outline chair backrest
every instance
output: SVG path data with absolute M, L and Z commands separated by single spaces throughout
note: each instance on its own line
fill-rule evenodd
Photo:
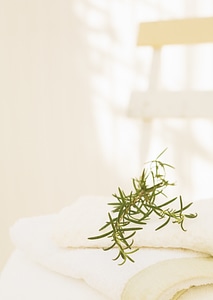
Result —
M 190 18 L 186 19 L 170 20 L 151 22 L 140 23 L 139 28 L 137 44 L 139 46 L 151 46 L 154 48 L 159 48 L 165 45 L 185 44 L 212 43 L 213 41 L 213 17 L 208 17 L 206 18 Z
M 183 91 L 179 92 L 161 91 L 157 90 L 157 83 L 160 66 L 161 48 L 166 45 L 188 45 L 206 43 L 213 43 L 213 17 L 207 17 L 205 18 L 190 18 L 186 19 L 170 20 L 151 22 L 143 22 L 139 24 L 138 36 L 137 41 L 137 46 L 150 46 L 154 49 L 150 77 L 150 86 L 147 92 L 132 91 L 129 107 L 129 116 L 136 117 L 147 119 L 170 117 L 178 117 L 191 118 L 202 117 L 213 118 L 213 91 Z

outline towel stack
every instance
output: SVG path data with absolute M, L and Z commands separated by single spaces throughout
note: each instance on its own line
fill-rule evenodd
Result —
M 106 204 L 112 202 L 113 198 L 103 197 L 90 197 L 86 196 L 77 200 L 57 214 L 21 219 L 11 229 L 11 237 L 17 248 L 21 249 L 33 260 L 53 271 L 74 278 L 82 279 L 95 290 L 100 291 L 100 300 L 105 299 L 119 300 L 124 299 L 131 299 L 170 300 L 164 296 L 152 296 L 148 290 L 145 296 L 139 291 L 135 298 L 135 293 L 131 294 L 131 281 L 135 282 L 135 275 L 138 286 L 141 278 L 149 278 L 147 274 L 155 274 L 155 270 L 168 269 L 164 267 L 170 260 L 172 269 L 173 262 L 180 262 L 178 272 L 176 264 L 175 270 L 180 274 L 179 278 L 176 283 L 177 287 L 174 291 L 176 299 L 190 300 L 194 292 L 202 294 L 204 284 L 210 284 L 204 290 L 213 300 L 213 278 L 206 281 L 200 280 L 199 270 L 195 282 L 189 273 L 185 279 L 190 284 L 184 285 L 184 292 L 179 292 L 178 280 L 181 282 L 184 269 L 183 258 L 186 266 L 189 260 L 193 263 L 199 260 L 201 264 L 206 264 L 203 260 L 210 259 L 213 254 L 213 219 L 210 214 L 213 209 L 213 200 L 204 200 L 195 202 L 191 208 L 198 213 L 198 217 L 194 219 L 186 219 L 185 226 L 186 232 L 182 231 L 177 224 L 171 224 L 158 231 L 154 231 L 159 225 L 159 220 L 154 219 L 134 236 L 135 245 L 140 248 L 134 255 L 135 263 L 128 262 L 121 266 L 112 260 L 117 254 L 117 248 L 107 251 L 101 249 L 108 246 L 112 243 L 107 239 L 91 240 L 87 237 L 97 235 L 100 227 L 105 224 L 110 206 Z M 167 282 L 167 271 L 163 271 L 158 284 L 161 285 L 161 281 Z M 194 285 L 202 287 L 190 289 Z M 125 296 L 127 289 L 130 296 Z M 150 289 L 154 289 L 152 284 Z

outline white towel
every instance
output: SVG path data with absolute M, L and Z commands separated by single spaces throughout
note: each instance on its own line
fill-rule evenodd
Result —
M 0 281 L 0 299 L 3 300 L 72 300 L 108 300 L 110 299 L 91 288 L 82 280 L 75 279 L 53 272 L 31 260 L 21 250 L 15 249 L 1 272 Z
M 192 248 L 201 242 L 202 246 L 202 251 L 205 252 L 204 244 L 208 246 L 207 252 L 208 254 L 213 242 L 202 236 L 209 237 L 209 231 L 202 231 L 208 229 L 203 222 L 203 212 L 202 207 L 194 205 L 194 210 L 198 212 L 199 216 L 197 219 L 193 219 L 186 223 L 186 227 L 189 231 L 190 222 L 194 223 L 193 227 L 198 229 L 197 233 L 192 232 L 192 227 L 188 233 L 188 237 L 191 233 L 197 239 L 195 244 L 192 238 L 188 238 L 187 247 L 183 243 L 184 234 L 176 224 L 172 224 L 172 229 L 163 229 L 160 234 L 160 238 L 149 236 L 150 233 L 155 235 L 153 225 L 145 234 L 141 242 L 140 247 L 144 245 L 149 248 L 142 248 L 134 254 L 135 263 L 128 262 L 122 266 L 118 266 L 117 262 L 111 260 L 116 256 L 118 250 L 114 249 L 106 252 L 99 248 L 88 248 L 88 243 L 92 243 L 86 237 L 96 234 L 99 227 L 106 221 L 105 212 L 107 215 L 106 202 L 110 199 L 100 198 L 100 207 L 99 209 L 97 197 L 85 197 L 65 209 L 58 215 L 52 215 L 30 218 L 20 219 L 11 229 L 11 236 L 13 241 L 17 248 L 21 249 L 33 260 L 41 264 L 49 269 L 67 276 L 84 279 L 91 287 L 97 290 L 111 299 L 116 300 L 120 299 L 122 291 L 127 281 L 138 272 L 148 266 L 157 262 L 171 258 L 204 256 L 202 254 L 194 251 L 177 249 L 151 248 L 152 247 L 170 247 L 187 248 Z M 69 241 L 71 248 L 61 247 L 67 245 L 63 240 Z M 179 240 L 180 244 L 175 241 L 179 234 L 182 236 Z M 84 241 L 79 245 L 76 241 L 77 236 L 81 236 L 77 241 Z M 213 204 L 210 200 L 210 203 L 205 202 L 204 206 Z M 204 223 L 209 222 L 208 217 L 209 211 Z M 188 247 L 189 242 L 193 243 L 193 247 Z M 194 220 L 200 224 L 195 226 Z M 177 232 L 177 236 L 173 234 L 173 230 Z M 98 240 L 98 246 L 101 247 L 100 240 Z M 85 234 L 85 228 L 90 228 Z M 195 210 L 199 207 L 200 211 Z M 96 205 L 91 209 L 92 205 Z M 65 229 L 66 233 L 62 233 Z M 143 239 L 147 236 L 147 240 Z M 91 214 L 94 210 L 94 215 Z M 91 219 L 88 223 L 88 218 Z
M 155 229 L 164 222 L 158 218 L 154 218 L 145 225 L 143 230 L 139 230 L 134 237 L 134 245 L 138 247 L 155 247 L 178 248 L 188 249 L 213 255 L 213 234 L 212 230 L 213 226 L 213 220 L 212 216 L 213 208 L 213 199 L 195 201 L 186 213 L 198 213 L 197 217 L 193 219 L 185 219 L 184 226 L 187 231 L 183 231 L 178 224 L 172 223 L 157 231 Z M 111 240 L 106 238 L 95 240 L 89 240 L 88 237 L 103 233 L 97 230 L 104 225 L 108 219 L 107 215 L 110 210 L 111 206 L 107 205 L 108 202 L 115 202 L 115 198 L 93 197 L 82 197 L 71 205 L 65 208 L 59 213 L 57 217 L 53 234 L 53 237 L 57 244 L 62 247 L 106 247 L 111 245 Z

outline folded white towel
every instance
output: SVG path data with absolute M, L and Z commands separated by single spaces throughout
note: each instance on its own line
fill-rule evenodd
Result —
M 180 226 L 172 223 L 157 231 L 155 230 L 163 221 L 155 218 L 149 221 L 147 225 L 145 225 L 143 230 L 139 230 L 134 237 L 134 245 L 138 247 L 155 247 L 178 248 L 188 249 L 213 255 L 213 235 L 212 231 L 213 225 L 213 219 L 211 214 L 213 210 L 213 199 L 195 201 L 188 211 L 192 213 L 198 212 L 198 216 L 193 219 L 185 219 L 184 228 L 185 226 L 186 231 L 181 230 Z M 58 245 L 62 247 L 93 247 L 97 248 L 111 246 L 111 240 L 106 238 L 95 240 L 89 240 L 88 237 L 97 235 L 101 233 L 97 230 L 104 225 L 108 219 L 107 215 L 110 210 L 111 206 L 107 205 L 108 202 L 115 202 L 115 198 L 93 197 L 82 197 L 82 198 L 62 210 L 57 217 L 53 234 L 53 238 Z
M 93 245 L 93 241 L 88 240 L 88 236 L 95 235 L 99 227 L 105 222 L 108 208 L 105 204 L 113 199 L 86 197 L 81 199 L 62 211 L 59 215 L 50 215 L 46 216 L 22 219 L 17 222 L 11 229 L 11 236 L 13 241 L 17 248 L 22 249 L 30 258 L 48 268 L 49 269 L 70 277 L 83 279 L 92 287 L 112 299 L 118 300 L 121 296 L 122 291 L 125 285 L 130 278 L 141 270 L 159 261 L 175 258 L 184 257 L 192 257 L 203 256 L 203 254 L 194 251 L 211 252 L 213 241 L 210 232 L 212 227 L 211 222 L 208 218 L 210 212 L 202 207 L 212 206 L 212 202 L 205 202 L 205 205 L 194 205 L 193 209 L 198 212 L 199 217 L 186 223 L 187 232 L 182 232 L 176 223 L 171 225 L 172 229 L 163 229 L 157 232 L 160 236 L 159 238 L 154 230 L 156 224 L 149 226 L 143 236 L 136 242 L 149 248 L 142 248 L 134 254 L 135 263 L 128 262 L 122 266 L 118 266 L 117 262 L 111 260 L 118 254 L 116 249 L 106 252 L 101 249 L 91 247 L 102 247 L 101 240 L 96 240 L 97 244 Z M 152 247 L 167 247 L 188 248 L 196 251 L 177 249 L 150 248 Z M 195 220 L 199 223 L 197 226 Z M 193 222 L 193 226 L 189 224 Z
M 21 250 L 15 249 L 3 269 L 0 276 L 0 300 L 68 300 L 72 299 L 83 300 L 108 300 L 110 299 L 91 288 L 82 280 L 75 279 L 53 272 L 31 260 Z

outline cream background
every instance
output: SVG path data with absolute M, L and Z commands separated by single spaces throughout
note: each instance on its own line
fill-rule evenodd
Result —
M 138 176 L 145 161 L 156 156 L 164 148 L 169 147 L 166 157 L 176 168 L 178 187 L 186 199 L 196 199 L 212 196 L 213 154 L 213 120 L 156 120 L 150 123 L 139 120 L 132 120 L 127 115 L 128 102 L 133 89 L 138 88 L 144 90 L 148 88 L 149 69 L 152 55 L 151 48 L 136 49 L 137 22 L 145 20 L 153 20 L 186 16 L 208 16 L 213 14 L 213 1 L 202 0 L 198 1 L 105 0 L 0 0 L 0 7 L 0 242 L 0 266 L 3 266 L 13 247 L 9 239 L 9 227 L 20 217 L 56 212 L 82 194 L 112 195 L 120 185 L 125 189 L 130 188 L 130 178 Z M 160 88 L 173 90 L 188 89 L 213 89 L 213 69 L 212 44 L 201 47 L 172 47 L 164 49 L 162 58 L 163 68 L 160 77 Z

